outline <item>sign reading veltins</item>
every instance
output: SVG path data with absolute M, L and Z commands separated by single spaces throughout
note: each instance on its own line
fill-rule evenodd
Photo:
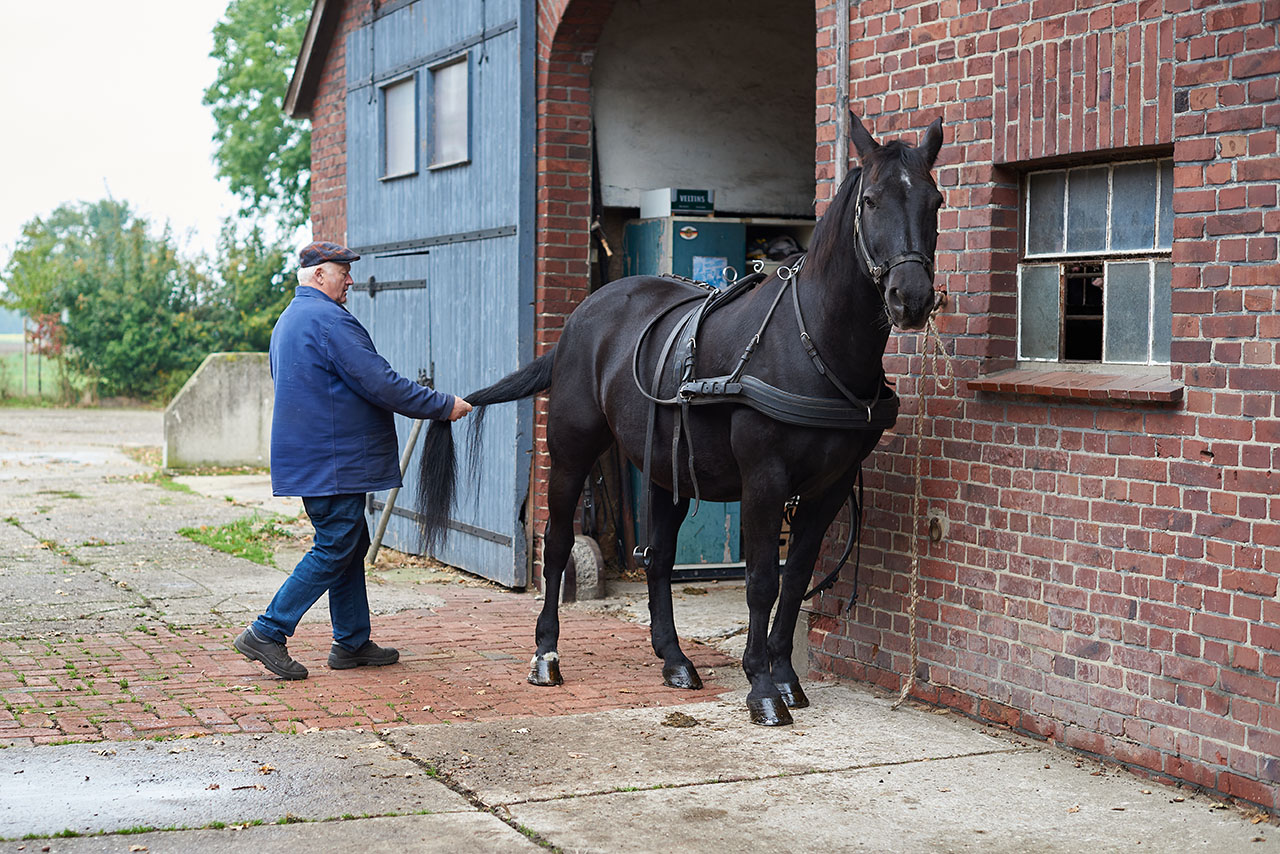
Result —
M 714 213 L 715 190 L 706 189 L 664 188 L 641 192 L 640 218 L 650 218 L 674 215 L 710 215 Z

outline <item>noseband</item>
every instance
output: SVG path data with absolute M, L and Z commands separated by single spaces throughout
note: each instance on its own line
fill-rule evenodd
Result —
M 861 193 L 865 171 L 859 174 L 857 186 L 855 191 L 856 203 L 854 227 L 856 253 L 859 259 L 867 269 L 884 302 L 884 296 L 882 286 L 882 280 L 893 267 L 910 262 L 919 263 L 924 269 L 932 282 L 935 269 L 931 258 L 917 251 L 909 250 L 894 256 L 881 264 L 877 264 L 873 259 L 865 241 L 861 220 L 864 200 Z

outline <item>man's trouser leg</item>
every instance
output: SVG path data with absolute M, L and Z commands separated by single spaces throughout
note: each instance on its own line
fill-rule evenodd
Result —
M 293 634 L 302 617 L 325 592 L 329 591 L 331 616 L 335 641 L 353 650 L 359 648 L 369 639 L 370 623 L 364 574 L 363 559 L 370 543 L 364 514 L 365 496 L 361 493 L 302 499 L 315 531 L 314 544 L 279 589 L 266 610 L 252 625 L 259 635 L 283 643 Z

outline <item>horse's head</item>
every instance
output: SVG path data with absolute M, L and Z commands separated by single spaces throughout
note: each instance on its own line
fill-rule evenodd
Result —
M 933 287 L 938 211 L 943 199 L 930 173 L 942 144 L 942 119 L 937 119 L 926 129 L 920 145 L 914 148 L 897 140 L 883 145 L 876 142 L 856 115 L 852 116 L 852 139 L 863 169 L 854 190 L 854 237 L 859 263 L 880 291 L 891 323 L 906 330 L 923 328 L 937 300 Z

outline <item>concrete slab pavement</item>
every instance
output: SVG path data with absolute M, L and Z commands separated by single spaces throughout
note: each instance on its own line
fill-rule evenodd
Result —
M 812 707 L 795 711 L 795 726 L 768 730 L 747 723 L 740 666 L 721 652 L 740 642 L 745 613 L 741 583 L 702 583 L 677 589 L 676 620 L 708 687 L 696 693 L 660 687 L 660 664 L 648 647 L 647 610 L 640 586 L 622 587 L 611 600 L 565 606 L 563 616 L 564 687 L 544 690 L 524 683 L 538 599 L 406 560 L 370 573 L 376 635 L 404 648 L 397 667 L 332 672 L 323 666 L 329 642 L 326 609 L 319 603 L 290 644 L 313 673 L 305 682 L 280 682 L 229 648 L 231 638 L 273 592 L 292 561 L 265 568 L 197 545 L 176 534 L 177 527 L 219 524 L 265 510 L 263 477 L 225 486 L 199 480 L 186 491 L 163 490 L 123 445 L 159 445 L 160 413 L 38 410 L 0 417 L 0 821 L 0 852 L 190 852 L 332 850 L 691 852 L 735 850 L 932 852 L 1271 851 L 1280 844 L 1274 825 L 1188 791 L 1162 786 L 956 716 L 910 706 L 889 712 L 890 697 L 864 686 L 807 682 Z

